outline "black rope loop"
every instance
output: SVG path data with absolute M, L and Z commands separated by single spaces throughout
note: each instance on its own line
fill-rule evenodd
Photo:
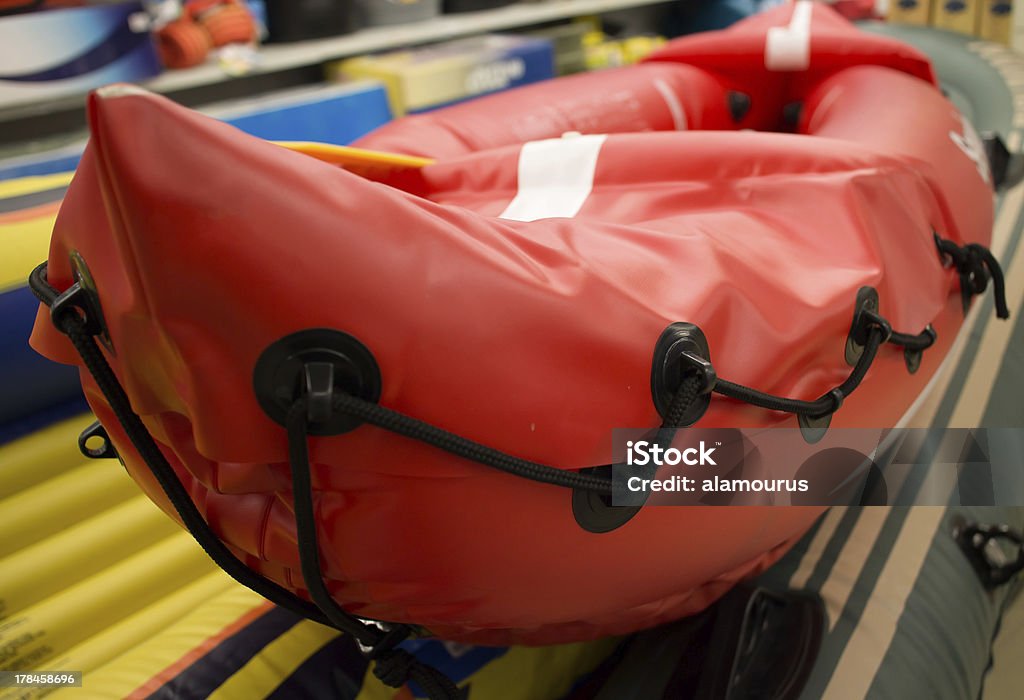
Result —
M 781 397 L 758 391 L 748 387 L 719 379 L 714 391 L 722 395 L 766 409 L 814 418 L 831 414 L 861 383 L 874 360 L 882 343 L 885 332 L 883 328 L 873 325 L 869 328 L 864 350 L 850 374 L 843 383 L 827 392 L 815 401 L 806 401 Z
M 50 285 L 47 279 L 48 262 L 43 262 L 34 268 L 29 277 L 29 287 L 34 296 L 42 303 L 50 309 L 60 294 L 59 290 Z
M 888 341 L 892 344 L 900 346 L 908 350 L 919 352 L 928 349 L 934 344 L 937 339 L 937 333 L 929 323 L 922 332 L 916 335 L 911 335 L 893 331 Z
M 976 243 L 970 243 L 960 246 L 951 240 L 943 239 L 935 233 L 935 241 L 940 254 L 946 256 L 958 272 L 960 277 L 961 291 L 966 309 L 972 296 L 984 293 L 990 279 L 993 285 L 996 316 L 1001 319 L 1010 318 L 1005 293 L 1005 277 L 998 261 L 988 248 Z
M 382 654 L 375 660 L 373 671 L 375 677 L 388 687 L 399 688 L 411 680 L 419 685 L 431 700 L 459 700 L 460 694 L 458 687 L 450 678 L 436 669 L 418 660 L 414 655 L 403 649 L 392 649 Z
M 415 657 L 406 650 L 396 649 L 381 655 L 376 661 L 373 671 L 376 678 L 389 687 L 399 688 L 410 678 L 411 669 L 416 662 Z

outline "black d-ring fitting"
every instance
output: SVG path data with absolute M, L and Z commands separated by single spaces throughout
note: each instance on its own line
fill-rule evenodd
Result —
M 830 398 L 832 402 L 832 408 L 827 412 L 817 416 L 809 416 L 801 413 L 797 417 L 801 434 L 807 444 L 815 444 L 823 438 L 829 428 L 833 414 L 841 408 L 845 397 L 840 389 L 836 387 L 821 397 Z
M 922 332 L 929 337 L 929 341 L 923 348 L 919 349 L 904 348 L 904 358 L 907 369 L 910 374 L 914 374 L 919 368 L 924 354 L 924 350 L 934 345 L 937 339 L 937 334 L 931 324 L 928 324 Z
M 50 309 L 51 320 L 55 327 L 63 333 L 67 333 L 64 324 L 66 318 L 73 317 L 80 319 L 83 324 L 82 330 L 88 335 L 95 336 L 102 333 L 102 327 L 98 311 L 94 306 L 92 295 L 82 286 L 81 282 L 76 282 L 54 299 Z
M 90 459 L 104 459 L 109 458 L 113 459 L 118 458 L 118 454 L 106 430 L 99 421 L 96 421 L 83 430 L 78 439 L 78 446 L 83 456 Z M 93 439 L 99 439 L 103 442 L 100 447 L 89 448 L 88 442 Z
M 307 403 L 308 433 L 312 435 L 337 435 L 358 427 L 362 421 L 333 408 L 333 400 L 337 393 L 345 393 L 374 403 L 380 400 L 381 374 L 375 359 L 367 347 L 352 335 L 333 329 L 316 328 L 300 331 L 284 337 L 268 346 L 259 357 L 253 372 L 253 388 L 262 410 L 275 422 L 284 426 L 291 407 L 300 396 L 305 396 Z
M 335 395 L 334 380 L 334 363 L 322 361 L 311 361 L 304 364 L 304 391 L 307 403 L 307 419 L 309 424 L 324 424 L 330 420 L 333 410 L 332 403 Z
M 604 534 L 615 530 L 629 522 L 642 509 L 643 504 L 617 506 L 612 504 L 613 497 L 609 494 L 601 494 L 580 489 L 573 489 L 571 499 L 572 514 L 578 526 L 584 530 L 596 534 Z M 609 465 L 584 469 L 580 472 L 612 480 L 614 467 Z M 646 500 L 648 493 L 644 492 L 642 500 Z
M 682 351 L 679 357 L 679 361 L 682 366 L 682 376 L 687 376 L 696 375 L 700 381 L 700 385 L 699 394 L 710 394 L 717 383 L 717 374 L 711 362 L 697 354 L 689 351 Z
M 652 362 L 651 385 L 653 403 L 662 419 L 666 418 L 673 399 L 685 378 L 695 371 L 700 377 L 702 389 L 677 427 L 685 427 L 694 424 L 704 415 L 711 401 L 711 393 L 717 382 L 717 376 L 710 360 L 710 351 L 705 335 L 699 327 L 691 323 L 677 322 L 669 325 L 662 333 L 656 342 Z
M 845 359 L 848 365 L 855 366 L 862 355 L 871 327 L 879 327 L 883 332 L 882 344 L 887 342 L 892 334 L 892 328 L 888 321 L 878 313 L 879 305 L 879 299 L 877 291 L 872 287 L 865 286 L 859 289 L 856 298 L 854 315 L 845 349 Z
M 1013 530 L 1006 524 L 982 524 L 970 522 L 957 524 L 952 533 L 958 545 L 986 588 L 991 589 L 1007 583 L 1017 574 L 1024 570 L 1024 536 L 1019 532 Z M 989 554 L 989 544 L 1001 540 L 1017 547 L 1018 551 L 1015 559 L 995 560 Z

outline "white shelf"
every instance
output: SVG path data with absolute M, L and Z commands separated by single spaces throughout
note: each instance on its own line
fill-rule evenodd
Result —
M 421 44 L 569 18 L 664 3 L 670 0 L 548 0 L 541 2 L 516 4 L 490 10 L 440 16 L 415 23 L 371 28 L 336 37 L 285 44 L 272 44 L 260 48 L 260 62 L 249 75 L 269 73 L 318 64 L 339 58 L 400 47 Z M 213 61 L 194 68 L 167 72 L 141 84 L 148 89 L 163 93 L 212 84 L 231 79 Z

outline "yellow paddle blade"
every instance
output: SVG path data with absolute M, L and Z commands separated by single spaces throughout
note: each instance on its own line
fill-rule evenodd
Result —
M 315 142 L 275 141 L 278 145 L 314 158 L 321 161 L 339 166 L 368 179 L 382 178 L 396 171 L 407 170 L 417 170 L 433 163 L 432 159 L 393 153 Z

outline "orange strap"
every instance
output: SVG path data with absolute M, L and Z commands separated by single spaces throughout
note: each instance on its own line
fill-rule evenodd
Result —
M 397 170 L 417 170 L 433 163 L 433 159 L 387 152 L 315 142 L 278 141 L 277 144 L 294 151 L 327 163 L 337 165 L 368 179 L 376 179 Z

